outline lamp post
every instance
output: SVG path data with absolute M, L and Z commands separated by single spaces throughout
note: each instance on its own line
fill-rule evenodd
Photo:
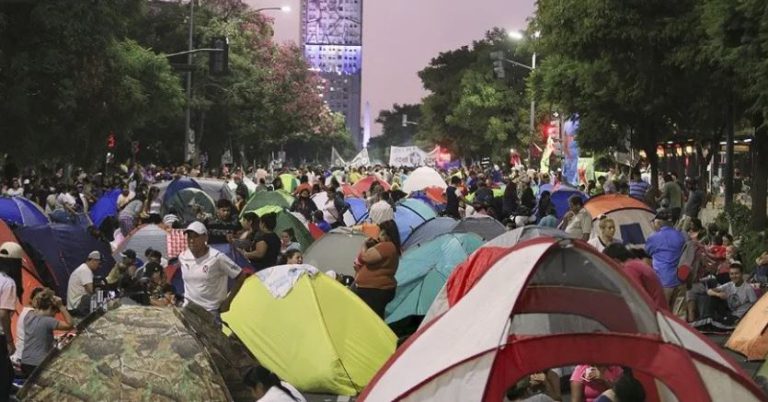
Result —
M 269 7 L 259 8 L 254 11 L 258 13 L 259 13 L 263 11 L 273 10 L 277 11 L 281 11 L 285 13 L 287 13 L 291 11 L 291 10 L 290 6 L 285 5 L 287 6 L 277 7 Z
M 187 71 L 186 80 L 187 102 L 185 116 L 185 135 L 184 160 L 185 162 L 194 158 L 196 154 L 196 143 L 194 131 L 191 129 L 191 125 L 192 73 L 191 69 Z M 188 34 L 188 49 L 190 52 L 187 56 L 187 64 L 191 67 L 193 63 L 194 35 L 194 0 L 190 1 L 189 31 Z
M 533 142 L 533 138 L 535 134 L 535 96 L 531 93 L 530 114 L 529 126 L 531 137 L 531 142 Z M 510 60 L 505 60 L 520 67 L 526 68 L 532 72 L 536 69 L 536 61 L 537 57 L 536 52 L 533 52 L 530 66 Z M 521 31 L 510 31 L 508 34 L 509 38 L 516 41 L 521 41 L 525 38 Z M 528 161 L 529 169 L 532 161 L 531 154 L 531 147 L 529 144 L 528 155 Z M 540 34 L 537 30 L 532 37 L 539 38 Z

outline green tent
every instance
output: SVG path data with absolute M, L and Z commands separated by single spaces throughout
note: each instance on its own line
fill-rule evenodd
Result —
M 277 191 L 260 191 L 253 194 L 248 201 L 242 211 L 241 215 L 249 211 L 256 211 L 264 207 L 271 206 L 275 206 L 281 208 L 290 208 L 295 198 L 283 190 L 279 190 Z
M 289 193 L 293 193 L 298 185 L 298 181 L 295 176 L 289 173 L 285 173 L 278 176 L 283 185 L 283 189 Z
M 121 401 L 186 401 L 199 400 L 222 401 L 252 401 L 256 399 L 251 389 L 243 384 L 241 371 L 257 363 L 241 347 L 236 345 L 212 324 L 213 316 L 196 306 L 179 308 L 123 305 L 104 313 L 97 313 L 86 318 L 79 334 L 61 350 L 54 349 L 27 381 L 17 396 L 20 400 L 31 401 Z
M 254 211 L 260 216 L 260 217 L 268 213 L 277 213 L 277 225 L 276 223 L 275 233 L 279 235 L 285 229 L 292 228 L 297 240 L 301 245 L 302 251 L 306 250 L 313 242 L 314 240 L 304 223 L 296 216 L 287 210 L 276 206 L 266 206 Z

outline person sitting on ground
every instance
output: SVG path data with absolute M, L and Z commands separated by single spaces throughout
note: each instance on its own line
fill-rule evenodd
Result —
M 296 237 L 295 232 L 293 228 L 287 228 L 281 232 L 280 237 L 281 242 L 280 253 L 283 254 L 290 250 L 300 250 L 301 246 Z
M 718 321 L 737 323 L 757 300 L 755 291 L 752 286 L 744 281 L 742 264 L 732 261 L 729 271 L 730 282 L 724 284 L 712 289 L 707 290 L 707 295 L 725 301 L 727 308 L 724 319 Z
M 91 303 L 91 297 L 94 293 L 93 280 L 93 273 L 98 269 L 101 262 L 101 255 L 99 251 L 92 251 L 88 256 L 86 261 L 73 271 L 68 280 L 67 293 L 67 307 L 72 316 L 83 317 L 90 313 Z
M 619 239 L 615 238 L 616 228 L 615 221 L 605 215 L 603 215 L 598 218 L 598 225 L 599 231 L 598 236 L 591 239 L 587 242 L 601 252 L 607 247 L 612 244 L 621 243 Z
M 381 223 L 378 238 L 369 238 L 364 244 L 360 253 L 354 263 L 354 268 L 356 273 L 353 290 L 379 317 L 383 318 L 386 305 L 394 298 L 397 283 L 395 276 L 399 263 L 399 258 L 401 254 L 399 232 L 395 221 L 391 220 Z
M 146 284 L 147 293 L 149 294 L 149 304 L 153 306 L 163 307 L 173 305 L 175 302 L 175 293 L 173 287 L 167 281 L 163 267 L 158 263 L 153 261 L 146 264 L 143 277 Z
M 606 391 L 597 398 L 595 402 L 645 402 L 646 398 L 646 394 L 643 385 L 634 377 L 631 369 L 627 367 L 623 367 L 623 372 L 621 376 L 616 382 L 612 388 Z
M 306 402 L 306 400 L 298 390 L 290 384 L 281 380 L 272 372 L 261 366 L 253 366 L 248 369 L 243 377 L 243 382 L 247 385 L 253 388 L 257 397 L 256 402 Z
M 556 215 L 556 211 L 554 206 L 550 205 L 547 210 L 546 215 L 541 218 L 537 226 L 553 228 L 557 228 L 558 222 Z
M 34 311 L 34 307 L 32 303 L 36 296 L 47 288 L 37 287 L 31 291 L 29 303 L 23 306 L 22 310 L 18 317 L 16 324 L 16 352 L 11 356 L 11 360 L 16 364 L 20 364 L 21 356 L 24 350 L 25 338 L 25 332 L 24 327 L 25 317 L 32 311 Z
M 562 401 L 562 397 L 560 387 L 560 380 L 556 373 L 550 369 L 545 372 L 541 372 L 530 375 L 520 381 L 506 392 L 506 401 L 549 402 Z
M 582 364 L 576 367 L 570 378 L 571 401 L 576 402 L 595 402 L 601 394 L 611 388 L 621 375 L 622 371 L 621 367 L 615 366 L 599 366 Z
M 46 289 L 37 294 L 32 302 L 34 310 L 26 315 L 24 319 L 25 344 L 21 357 L 21 365 L 23 374 L 28 376 L 39 366 L 54 346 L 54 331 L 66 331 L 72 328 L 72 318 L 60 298 L 56 296 L 52 290 Z M 63 316 L 63 321 L 57 320 L 54 316 L 59 313 Z
M 109 289 L 115 289 L 125 275 L 132 277 L 136 275 L 137 269 L 137 255 L 135 251 L 131 249 L 127 249 L 121 254 L 122 260 L 116 264 L 109 273 L 106 278 L 107 285 Z

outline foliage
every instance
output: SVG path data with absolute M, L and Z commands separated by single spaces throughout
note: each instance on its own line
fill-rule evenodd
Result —
M 745 265 L 746 271 L 751 271 L 754 267 L 755 259 L 761 254 L 766 251 L 766 230 L 756 231 L 752 229 L 752 212 L 750 208 L 742 204 L 734 203 L 731 207 L 727 208 L 720 214 L 716 218 L 715 223 L 719 229 L 727 231 L 734 234 L 735 239 L 738 243 L 738 251 Z
M 417 138 L 425 142 L 436 143 L 449 149 L 452 154 L 462 157 L 469 156 L 499 156 L 511 146 L 519 146 L 528 134 L 529 99 L 526 95 L 525 79 L 530 71 L 521 67 L 506 65 L 504 79 L 497 79 L 494 74 L 491 52 L 502 51 L 508 59 L 513 59 L 522 64 L 530 64 L 531 54 L 509 39 L 505 30 L 495 29 L 488 32 L 483 39 L 458 49 L 440 53 L 419 75 L 425 88 L 431 92 L 423 101 L 421 108 L 422 118 Z
M 379 113 L 376 122 L 382 125 L 382 135 L 371 138 L 368 144 L 369 156 L 373 159 L 385 161 L 388 160 L 389 146 L 402 146 L 413 145 L 414 135 L 418 128 L 422 123 L 422 117 L 420 105 L 416 104 L 394 104 L 391 110 L 384 110 Z M 404 128 L 403 123 L 403 115 L 407 116 L 408 122 Z

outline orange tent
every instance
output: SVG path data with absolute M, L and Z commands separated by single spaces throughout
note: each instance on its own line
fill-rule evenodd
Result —
M 763 296 L 755 303 L 741 320 L 725 345 L 728 348 L 743 355 L 749 360 L 764 360 L 768 354 L 768 294 Z
M 11 326 L 14 337 L 17 335 L 15 330 L 17 319 L 22 310 L 24 305 L 29 303 L 31 293 L 34 288 L 44 286 L 38 276 L 31 258 L 24 252 L 22 262 L 22 277 L 23 291 L 21 303 L 16 305 L 16 313 L 12 317 L 12 321 Z M 0 244 L 7 242 L 14 242 L 20 244 L 11 230 L 5 222 L 0 219 Z

